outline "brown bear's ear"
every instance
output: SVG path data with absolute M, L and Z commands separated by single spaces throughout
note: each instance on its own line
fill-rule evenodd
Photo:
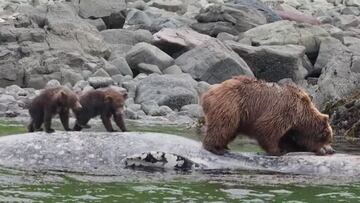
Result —
M 58 93 L 58 94 L 61 100 L 63 101 L 67 100 L 68 96 L 67 93 L 62 90 Z
M 104 99 L 105 103 L 111 103 L 112 101 L 112 97 L 110 95 L 106 95 Z
M 326 114 L 322 114 L 322 120 L 327 123 L 328 121 L 329 123 L 329 116 Z
M 123 94 L 122 94 L 124 99 L 126 99 L 128 97 L 128 93 L 127 92 L 123 92 Z

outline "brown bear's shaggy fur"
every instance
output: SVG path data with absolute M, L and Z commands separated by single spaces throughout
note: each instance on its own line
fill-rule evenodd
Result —
M 93 90 L 88 92 L 81 96 L 80 97 L 80 102 L 83 108 L 79 111 L 76 111 L 75 114 L 77 119 L 74 128 L 75 131 L 79 131 L 86 126 L 86 127 L 90 127 L 86 125 L 90 119 L 99 115 L 100 115 L 102 120 L 103 124 L 107 131 L 112 132 L 116 132 L 113 128 L 110 120 L 111 116 L 114 116 L 114 120 L 117 125 L 123 132 L 127 131 L 124 121 L 123 116 L 123 110 L 124 102 L 127 96 L 127 93 L 120 93 L 110 88 L 105 88 L 107 89 L 103 89 Z
M 296 151 L 311 151 L 319 154 L 334 153 L 330 145 L 333 137 L 332 130 L 329 124 L 329 117 L 319 112 L 315 107 L 306 93 L 297 87 L 290 85 L 280 86 L 274 83 L 269 83 L 244 76 L 238 76 L 210 88 L 202 97 L 202 102 L 207 128 L 206 134 L 203 140 L 203 145 L 205 149 L 217 154 L 224 154 L 229 143 L 240 133 L 256 139 L 261 147 L 271 155 L 280 155 L 287 152 Z
M 31 121 L 28 127 L 28 132 L 40 131 L 42 130 L 41 126 L 44 122 L 45 131 L 49 133 L 55 132 L 51 127 L 51 120 L 53 116 L 59 113 L 60 119 L 65 130 L 68 131 L 70 130 L 69 125 L 69 109 L 70 107 L 73 111 L 81 109 L 81 105 L 78 98 L 76 94 L 67 89 L 63 87 L 57 87 L 55 88 L 45 89 L 40 95 L 34 98 L 29 107 L 29 112 L 31 117 Z

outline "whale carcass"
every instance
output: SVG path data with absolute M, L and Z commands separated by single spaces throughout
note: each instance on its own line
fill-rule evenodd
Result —
M 252 170 L 290 174 L 336 176 L 360 176 L 360 155 L 337 154 L 326 156 L 317 156 L 311 153 L 298 153 L 277 157 L 254 153 L 232 152 L 224 156 L 215 155 L 203 149 L 200 142 L 179 136 L 167 134 L 138 132 L 112 133 L 86 132 L 56 132 L 51 134 L 38 132 L 34 133 L 11 135 L 0 138 L 0 166 L 6 168 L 36 171 L 60 171 L 99 175 L 119 175 L 130 172 L 142 167 L 169 170 L 205 171 L 210 170 Z

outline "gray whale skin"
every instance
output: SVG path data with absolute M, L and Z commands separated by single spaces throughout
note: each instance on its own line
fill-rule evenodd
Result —
M 268 172 L 274 172 L 290 174 L 333 176 L 360 176 L 360 156 L 344 154 L 337 154 L 326 156 L 317 156 L 311 153 L 295 153 L 279 157 L 269 156 L 262 154 L 232 152 L 225 156 L 217 156 L 203 149 L 200 142 L 174 135 L 166 134 L 137 132 L 115 133 L 83 132 L 59 132 L 51 134 L 40 132 L 13 135 L 0 138 L 0 167 L 29 171 L 60 171 L 99 175 L 120 175 L 140 167 L 168 170 L 178 169 L 191 171 L 192 170 L 254 170 Z

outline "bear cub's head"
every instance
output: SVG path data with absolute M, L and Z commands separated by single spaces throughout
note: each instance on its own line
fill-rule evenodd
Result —
M 110 89 L 105 91 L 105 98 L 104 96 L 105 104 L 108 104 L 106 105 L 110 106 L 111 110 L 115 112 L 117 114 L 122 114 L 123 112 L 124 103 L 127 97 L 127 93 L 120 93 L 114 90 Z
M 60 103 L 65 107 L 70 108 L 74 111 L 78 111 L 81 110 L 82 106 L 79 101 L 79 97 L 74 93 L 71 91 L 64 88 L 63 88 L 57 93 L 56 97 L 59 102 Z

